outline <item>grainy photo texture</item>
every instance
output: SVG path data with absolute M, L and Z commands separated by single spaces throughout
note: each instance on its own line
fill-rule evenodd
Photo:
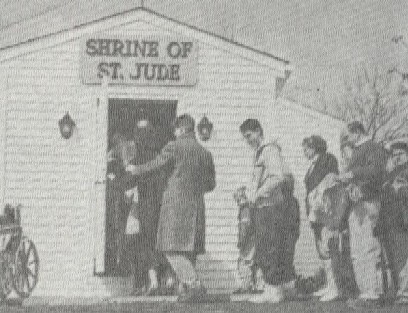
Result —
M 195 312 L 202 313 L 275 312 L 408 312 L 408 2 L 404 0 L 251 0 L 115 0 L 0 0 L 0 312 Z

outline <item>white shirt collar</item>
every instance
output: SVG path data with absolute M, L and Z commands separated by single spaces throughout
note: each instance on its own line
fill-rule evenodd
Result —
M 257 153 L 260 149 L 264 148 L 262 147 L 266 145 L 266 144 L 263 138 L 262 140 L 261 138 L 260 145 L 256 148 L 255 153 Z

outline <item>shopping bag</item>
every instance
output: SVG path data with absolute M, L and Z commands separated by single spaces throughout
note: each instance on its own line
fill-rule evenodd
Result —
M 129 235 L 138 234 L 140 231 L 140 223 L 138 219 L 136 218 L 131 214 L 129 214 L 129 218 L 128 216 L 126 227 L 125 234 Z

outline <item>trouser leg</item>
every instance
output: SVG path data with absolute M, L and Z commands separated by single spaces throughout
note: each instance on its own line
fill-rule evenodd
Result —
M 135 289 L 143 287 L 146 285 L 147 276 L 146 269 L 146 264 L 145 259 L 143 253 L 141 236 L 137 235 L 128 236 L 129 243 L 128 248 L 129 246 L 129 252 L 130 258 L 131 268 L 133 283 L 133 288 Z
M 341 290 L 340 285 L 341 287 L 341 254 L 339 250 L 339 239 L 337 236 L 332 238 L 328 239 L 328 246 L 330 255 L 329 266 L 326 261 L 325 263 L 326 274 L 327 272 L 326 266 L 327 267 L 329 267 L 330 273 L 327 274 L 328 282 L 329 288 L 336 289 L 340 291 Z M 332 281 L 329 281 L 330 276 Z
M 282 251 L 281 246 L 283 239 L 283 229 L 281 221 L 275 216 L 273 208 L 267 207 L 258 208 L 256 212 L 256 230 L 255 228 L 256 237 L 255 265 L 261 269 L 266 283 L 272 285 L 278 285 L 282 283 L 280 261 Z
M 358 292 L 358 288 L 355 279 L 352 262 L 350 255 L 350 248 L 349 237 L 348 235 L 340 234 L 340 237 L 334 238 L 329 244 L 330 253 L 331 257 L 331 264 L 333 272 L 335 282 L 340 294 L 347 297 L 354 297 Z
M 404 267 L 403 268 L 400 273 L 400 283 L 398 293 L 397 295 L 401 297 L 408 298 L 408 260 L 407 260 Z
M 281 268 L 281 282 L 286 283 L 291 281 L 295 279 L 296 275 L 294 264 L 295 247 L 297 242 L 298 237 L 296 233 L 287 229 L 283 234 L 283 239 L 281 243 L 281 252 L 282 250 L 280 262 Z
M 373 218 L 372 213 L 371 203 L 359 203 L 351 212 L 349 219 L 351 256 L 357 284 L 360 291 L 360 297 L 365 298 L 370 298 L 374 299 L 379 297 L 382 292 L 382 278 L 380 264 L 380 258 L 381 248 L 379 240 L 373 234 L 373 230 L 376 220 Z
M 248 290 L 252 287 L 253 287 L 253 266 L 252 261 L 249 261 L 244 258 L 240 257 L 238 260 L 238 270 L 239 282 L 239 286 L 241 289 Z
M 179 253 L 173 252 L 175 253 L 166 253 L 166 257 L 177 277 L 180 282 L 184 284 L 191 285 L 198 281 L 198 276 L 192 261 L 190 257 L 186 254 L 181 252 Z
M 383 258 L 385 254 L 388 263 L 391 276 L 392 284 L 390 287 L 392 287 L 392 291 L 391 289 L 393 295 L 397 292 L 399 284 L 399 279 L 395 261 L 395 249 L 398 248 L 396 245 L 395 239 L 393 235 L 393 231 L 391 230 L 385 234 L 381 234 L 380 240 L 382 244 L 383 248 Z
M 398 296 L 408 297 L 408 232 L 398 232 L 394 231 L 392 234 L 394 238 L 393 239 L 394 245 L 393 249 L 394 253 L 394 264 L 396 272 L 398 276 Z

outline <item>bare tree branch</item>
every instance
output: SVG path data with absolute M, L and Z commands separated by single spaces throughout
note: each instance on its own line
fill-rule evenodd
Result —
M 323 105 L 324 110 L 341 119 L 347 122 L 358 120 L 362 122 L 370 136 L 375 140 L 379 142 L 385 142 L 404 137 L 408 138 L 408 108 L 407 97 L 400 90 L 400 82 L 394 72 L 390 71 L 383 71 L 378 67 L 370 68 L 366 65 L 361 68 L 356 68 L 352 77 L 347 77 L 345 74 L 343 94 L 341 98 Z

